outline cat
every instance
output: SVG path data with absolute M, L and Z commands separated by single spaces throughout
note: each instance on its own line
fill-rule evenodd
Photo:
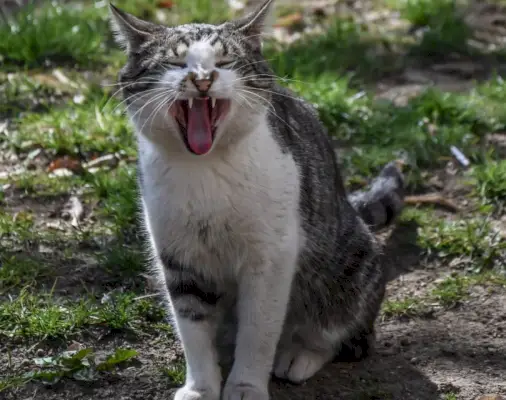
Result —
M 268 386 L 272 375 L 298 384 L 307 380 L 333 359 L 359 359 L 368 355 L 373 347 L 374 325 L 385 291 L 386 267 L 381 264 L 381 249 L 372 232 L 393 223 L 403 206 L 403 175 L 393 162 L 386 165 L 369 190 L 347 195 L 335 152 L 313 106 L 276 83 L 276 78 L 262 54 L 262 30 L 273 0 L 267 0 L 255 11 L 239 19 L 216 25 L 198 23 L 167 27 L 139 19 L 111 5 L 111 20 L 118 42 L 124 47 L 128 58 L 118 76 L 127 113 L 136 133 L 139 159 L 138 164 L 143 220 L 158 277 L 164 286 L 174 324 L 182 344 L 186 363 L 186 383 L 175 392 L 175 400 L 269 400 Z M 218 342 L 227 335 L 228 321 L 235 321 L 233 363 L 224 380 Z

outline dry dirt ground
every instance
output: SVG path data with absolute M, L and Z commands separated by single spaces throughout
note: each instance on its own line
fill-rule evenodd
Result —
M 451 258 L 427 255 L 427 249 L 420 247 L 418 223 L 413 220 L 401 220 L 389 231 L 380 235 L 385 244 L 385 254 L 391 273 L 385 307 L 377 322 L 377 344 L 375 354 L 358 363 L 332 363 L 303 385 L 294 385 L 273 381 L 271 385 L 272 400 L 436 400 L 473 400 L 486 394 L 506 397 L 506 278 L 482 276 L 471 283 L 463 283 L 454 277 L 464 271 L 458 257 Z M 50 386 L 38 380 L 0 391 L 0 400 L 106 400 L 169 400 L 180 381 L 177 371 L 169 374 L 162 372 L 172 365 L 180 365 L 182 358 L 181 348 L 172 334 L 149 329 L 133 334 L 126 330 L 115 331 L 94 326 L 77 333 L 68 340 L 29 340 L 0 337 L 0 376 L 6 371 L 24 372 L 31 369 L 33 358 L 50 356 L 68 349 L 93 348 L 99 359 L 119 347 L 134 349 L 139 353 L 133 360 L 112 373 L 84 381 L 66 378 Z M 444 72 L 438 64 L 411 65 L 375 84 L 374 90 L 378 98 L 386 98 L 402 105 L 429 85 L 439 86 L 443 91 L 465 91 L 474 86 L 475 79 L 482 79 L 488 72 L 482 63 L 446 63 Z M 67 264 L 56 265 L 60 282 L 55 289 L 55 294 L 78 300 L 83 286 L 102 295 L 125 285 L 119 278 L 115 281 L 103 276 L 94 256 L 95 248 L 86 240 L 71 249 L 80 253 L 65 258 Z M 469 187 L 464 185 L 464 172 L 455 160 L 449 160 L 444 168 L 428 172 L 423 189 L 417 188 L 417 192 L 427 193 L 438 192 L 461 208 L 459 212 L 436 207 L 436 218 L 447 223 L 465 218 L 475 209 Z M 35 220 L 45 224 L 59 219 L 69 196 L 65 193 L 47 196 L 24 196 L 21 189 L 11 184 L 3 191 L 2 212 L 14 215 L 20 211 L 29 210 Z M 42 261 L 53 265 L 65 249 L 56 243 L 54 249 L 49 251 L 33 250 Z M 0 173 L 11 173 L 20 161 L 6 153 L 0 157 Z M 506 214 L 501 210 L 491 215 L 493 225 L 506 240 Z M 488 136 L 499 153 L 506 154 L 506 134 L 500 132 Z M 152 293 L 149 287 L 145 288 L 145 277 L 128 277 L 128 289 L 141 287 L 148 294 Z M 433 292 L 449 278 L 456 279 L 442 301 Z M 96 204 L 84 203 L 85 215 L 91 215 Z M 10 301 L 9 297 L 3 296 L 0 301 Z M 43 285 L 43 278 L 33 286 Z M 0 247 L 5 254 L 12 251 Z M 45 169 L 50 160 L 42 162 Z M 469 73 L 469 64 L 475 68 Z M 437 184 L 431 179 L 437 176 Z
M 396 318 L 378 321 L 378 341 L 376 354 L 363 362 L 331 364 L 304 385 L 296 386 L 283 383 L 272 383 L 272 399 L 408 399 L 419 400 L 450 399 L 453 394 L 459 399 L 471 399 L 487 393 L 506 394 L 506 290 L 502 289 L 487 290 L 477 285 L 472 291 L 469 298 L 454 309 L 431 312 L 422 317 Z M 134 347 L 139 353 L 136 364 L 119 372 L 112 377 L 89 384 L 80 384 L 70 380 L 66 380 L 51 387 L 44 387 L 38 383 L 29 384 L 22 390 L 4 394 L 0 398 L 25 400 L 32 399 L 87 399 L 150 400 L 171 398 L 173 387 L 159 372 L 159 368 L 175 360 L 174 343 L 154 337 L 134 338 L 112 335 L 111 337 L 87 339 L 85 345 L 94 347 L 99 352 L 115 346 Z M 389 244 L 398 268 L 389 286 L 390 296 L 424 292 L 447 265 L 421 265 L 418 261 L 417 247 L 407 240 L 413 238 L 413 233 L 408 226 L 393 232 L 393 241 Z M 13 352 L 12 357 L 28 358 L 33 351 L 25 348 Z M 44 345 L 42 354 L 52 347 Z
M 332 363 L 305 384 L 298 386 L 277 382 L 271 384 L 272 399 L 402 399 L 423 400 L 446 399 L 472 399 L 487 393 L 506 394 L 506 288 L 502 286 L 490 286 L 486 284 L 469 287 L 469 295 L 452 306 L 443 308 L 431 303 L 426 310 L 411 314 L 380 317 L 377 324 L 378 337 L 376 354 L 359 363 Z M 170 399 L 176 385 L 168 380 L 159 370 L 182 358 L 180 348 L 168 335 L 146 334 L 140 337 L 121 333 L 104 334 L 92 331 L 76 339 L 78 343 L 94 348 L 97 354 L 118 347 L 135 348 L 139 354 L 134 363 L 114 374 L 95 381 L 82 383 L 66 379 L 52 386 L 45 386 L 39 383 L 30 383 L 20 389 L 0 393 L 0 399 L 11 400 L 46 399 L 50 400 L 91 399 L 143 400 Z M 388 299 L 423 297 L 437 281 L 452 273 L 452 266 L 442 262 L 430 260 L 423 256 L 417 244 L 417 226 L 413 223 L 401 223 L 382 236 L 385 241 L 385 253 L 392 267 Z M 34 356 L 51 354 L 69 345 L 57 342 L 11 348 L 9 356 L 21 365 Z M 455 193 L 442 190 L 457 204 L 466 204 L 467 200 Z M 62 206 L 50 203 L 38 210 L 45 213 Z M 87 271 L 81 278 L 91 281 L 100 278 Z M 459 215 L 440 210 L 440 216 L 455 219 Z M 7 363 L 6 347 L 1 346 L 4 352 L 0 356 L 2 363 Z

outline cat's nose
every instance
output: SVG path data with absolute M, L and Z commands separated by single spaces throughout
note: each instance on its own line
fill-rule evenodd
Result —
M 213 83 L 216 79 L 218 74 L 217 71 L 213 71 L 209 74 L 197 74 L 190 71 L 189 77 L 191 81 L 199 92 L 204 94 L 209 91 Z
M 209 79 L 195 79 L 197 80 L 193 80 L 193 82 L 198 91 L 203 92 L 208 92 L 212 84 L 212 81 Z

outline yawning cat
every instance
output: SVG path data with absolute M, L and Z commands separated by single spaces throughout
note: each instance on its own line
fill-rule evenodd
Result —
M 163 281 L 176 328 L 183 345 L 186 362 L 186 384 L 175 394 L 175 400 L 269 400 L 268 385 L 271 374 L 295 382 L 304 382 L 335 357 L 360 358 L 368 354 L 374 335 L 374 322 L 383 298 L 386 280 L 384 267 L 380 263 L 380 248 L 370 230 L 388 225 L 403 207 L 403 177 L 393 162 L 385 167 L 368 191 L 347 196 L 331 142 L 313 107 L 276 83 L 276 78 L 262 54 L 262 27 L 273 1 L 265 1 L 256 11 L 239 20 L 216 25 L 192 24 L 168 27 L 144 21 L 111 6 L 113 26 L 129 57 L 119 76 L 128 113 L 138 138 L 140 186 L 144 221 L 159 277 Z M 222 388 L 222 374 L 217 343 L 224 335 L 234 329 L 235 348 L 232 367 Z

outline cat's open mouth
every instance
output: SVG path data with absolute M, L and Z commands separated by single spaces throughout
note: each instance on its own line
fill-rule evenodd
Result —
M 207 97 L 197 97 L 186 100 L 176 100 L 173 105 L 169 108 L 169 113 L 174 117 L 178 124 L 185 144 L 189 151 L 197 155 L 203 155 L 210 151 L 214 141 L 217 128 L 219 124 L 228 113 L 230 106 L 230 100 Z

